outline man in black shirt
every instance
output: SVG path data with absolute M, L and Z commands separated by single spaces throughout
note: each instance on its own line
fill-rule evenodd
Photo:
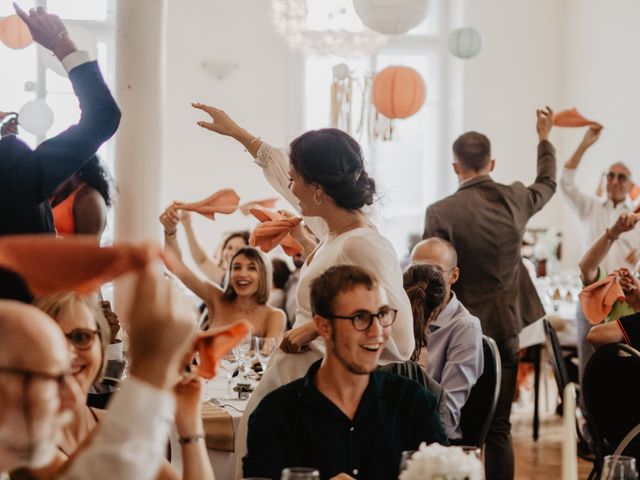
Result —
M 413 381 L 389 373 L 375 371 L 385 342 L 389 336 L 397 312 L 388 306 L 386 293 L 372 274 L 358 266 L 334 266 L 313 281 L 311 288 L 311 303 L 316 325 L 326 344 L 326 353 L 323 359 L 312 365 L 305 377 L 279 388 L 264 398 L 250 417 L 247 444 L 248 452 L 243 461 L 244 477 L 266 477 L 279 480 L 283 468 L 300 466 L 318 468 L 322 479 L 329 479 L 342 473 L 349 477 L 371 480 L 397 478 L 402 450 L 416 450 L 422 442 L 447 442 L 436 408 L 436 398 Z

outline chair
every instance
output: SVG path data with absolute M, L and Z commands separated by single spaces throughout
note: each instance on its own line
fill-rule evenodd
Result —
M 111 398 L 112 394 L 120 389 L 120 380 L 109 378 L 104 378 L 100 383 L 95 385 L 96 393 L 89 393 L 87 399 L 87 405 L 94 408 L 103 409 L 105 410 Z
M 601 470 L 604 455 L 612 454 L 633 428 L 640 423 L 640 390 L 635 386 L 640 375 L 640 352 L 625 344 L 611 344 L 601 348 L 592 355 L 584 371 L 582 392 L 587 413 L 586 417 L 594 440 L 597 471 Z M 640 440 L 636 437 L 628 443 L 623 453 L 640 459 Z
M 484 371 L 472 388 L 469 397 L 461 410 L 460 426 L 462 435 L 462 441 L 455 441 L 464 445 L 473 446 L 482 449 L 484 445 L 494 415 L 500 392 L 501 376 L 501 360 L 496 342 L 491 338 L 483 335 Z

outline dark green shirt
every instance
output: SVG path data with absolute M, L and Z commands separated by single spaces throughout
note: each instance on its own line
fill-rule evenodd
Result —
M 285 467 L 313 467 L 319 470 L 322 479 L 328 479 L 343 472 L 355 478 L 370 480 L 389 480 L 398 478 L 401 453 L 405 450 L 416 450 L 421 442 L 448 444 L 436 407 L 436 398 L 416 382 L 391 373 L 378 371 L 373 373 L 352 421 L 315 387 L 314 379 L 321 362 L 317 361 L 309 370 L 305 377 L 277 389 L 264 398 L 250 417 L 247 443 L 248 452 L 243 461 L 244 477 L 260 476 L 279 480 L 281 472 Z

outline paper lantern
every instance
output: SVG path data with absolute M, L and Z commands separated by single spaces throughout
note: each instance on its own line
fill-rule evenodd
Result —
M 33 39 L 27 25 L 16 15 L 12 15 L 0 22 L 0 40 L 8 47 L 16 50 L 26 48 L 33 43 Z
M 377 32 L 388 35 L 399 35 L 407 32 L 421 23 L 426 16 L 427 12 L 428 0 L 353 0 L 353 5 L 358 16 L 367 27 Z
M 343 63 L 335 64 L 332 68 L 333 77 L 338 80 L 343 80 L 348 79 L 351 73 L 349 68 L 347 64 Z
M 28 132 L 38 136 L 44 136 L 53 123 L 54 117 L 53 112 L 43 99 L 37 99 L 27 103 L 19 110 L 19 121 L 21 126 Z
M 469 59 L 475 57 L 480 52 L 482 45 L 482 39 L 480 33 L 472 27 L 466 27 L 454 30 L 449 36 L 449 49 L 450 53 L 459 58 L 464 59 Z
M 84 27 L 78 26 L 72 26 L 67 29 L 69 33 L 69 37 L 73 39 L 74 43 L 79 50 L 83 50 L 88 52 L 90 59 L 95 60 L 98 54 L 97 47 L 97 41 L 95 36 L 92 31 Z M 59 59 L 50 53 L 52 51 L 39 46 L 38 51 L 39 58 L 45 67 L 59 75 L 64 77 L 68 77 L 67 73 Z
M 378 111 L 388 118 L 392 119 L 399 118 L 406 118 L 416 113 L 424 103 L 426 94 L 426 88 L 423 80 L 420 74 L 412 68 L 399 66 L 390 66 L 378 73 L 373 79 L 372 98 L 374 105 Z

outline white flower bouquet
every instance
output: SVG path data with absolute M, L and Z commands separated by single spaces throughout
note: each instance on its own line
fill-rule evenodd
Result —
M 407 462 L 405 470 L 401 472 L 399 479 L 404 480 L 483 480 L 483 464 L 473 453 L 467 453 L 460 447 L 447 447 L 434 443 L 428 446 L 423 442 L 418 449 Z

